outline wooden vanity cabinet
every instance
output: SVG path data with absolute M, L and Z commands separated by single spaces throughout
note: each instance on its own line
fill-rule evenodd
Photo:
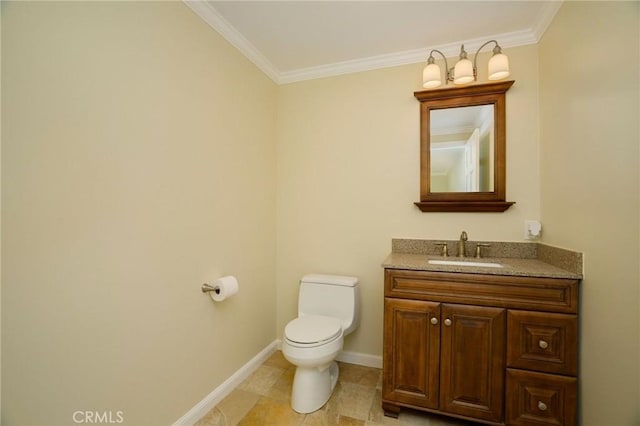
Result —
M 539 425 L 575 425 L 577 385 L 577 280 L 434 272 L 385 269 L 383 380 L 382 405 L 386 415 L 397 417 L 402 406 L 490 424 Z

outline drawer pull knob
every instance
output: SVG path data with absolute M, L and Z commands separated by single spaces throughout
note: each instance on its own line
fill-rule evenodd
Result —
M 538 401 L 538 409 L 541 411 L 546 411 L 548 407 L 547 406 L 546 404 L 541 401 Z
M 438 323 L 438 319 L 434 317 L 432 318 L 431 318 L 430 322 L 432 323 L 430 324 L 437 325 Z
M 544 341 L 545 340 L 540 340 L 539 342 L 539 346 L 541 349 L 545 349 L 549 347 L 548 342 Z
M 446 320 L 445 318 L 444 324 L 447 326 L 451 326 L 452 322 L 451 320 L 447 318 Z

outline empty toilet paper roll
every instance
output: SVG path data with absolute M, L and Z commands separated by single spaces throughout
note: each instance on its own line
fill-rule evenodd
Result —
M 238 292 L 239 288 L 237 279 L 233 276 L 227 276 L 216 279 L 211 285 L 218 290 L 209 292 L 210 297 L 215 301 L 219 302 L 224 300 L 234 295 Z

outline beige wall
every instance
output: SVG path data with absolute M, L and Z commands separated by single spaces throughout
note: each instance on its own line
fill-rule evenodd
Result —
M 2 423 L 8 425 L 69 425 L 75 410 L 123 412 L 126 425 L 171 424 L 276 338 L 275 317 L 275 162 L 276 85 L 180 2 L 132 2 L 2 3 L 2 217 L 3 223 L 2 316 Z M 240 293 L 222 304 L 215 304 L 199 290 L 205 280 L 228 274 L 239 277 Z
M 539 176 L 537 46 L 508 49 L 515 84 L 508 93 L 507 199 L 518 202 L 505 213 L 470 214 L 466 213 L 421 213 L 413 203 L 419 198 L 419 105 L 412 92 L 422 89 L 420 81 L 423 63 L 281 86 L 279 94 L 278 131 L 278 233 L 277 280 L 278 290 L 277 329 L 280 336 L 286 323 L 296 315 L 297 289 L 299 277 L 308 272 L 351 274 L 361 279 L 363 308 L 360 327 L 345 342 L 345 350 L 380 356 L 382 352 L 383 274 L 380 264 L 391 250 L 391 238 L 402 237 L 456 239 L 466 229 L 470 239 L 506 240 L 522 240 L 524 220 L 539 218 Z
M 277 87 L 181 3 L 2 3 L 2 416 L 3 424 L 70 424 L 73 410 L 123 410 L 127 424 L 167 424 L 176 420 L 275 338 L 296 313 L 298 279 L 307 272 L 351 274 L 361 277 L 363 310 L 360 328 L 347 338 L 345 350 L 378 356 L 382 353 L 382 262 L 394 237 L 455 239 L 464 228 L 472 239 L 522 241 L 523 220 L 542 218 L 546 242 L 585 251 L 587 280 L 583 283 L 582 366 L 583 424 L 631 424 L 638 421 L 640 374 L 638 265 L 640 232 L 638 122 L 638 3 L 565 3 L 540 45 L 507 49 L 516 83 L 507 94 L 507 198 L 517 204 L 502 214 L 422 213 L 413 205 L 419 195 L 418 105 L 412 93 L 419 89 L 422 63 Z M 237 297 L 217 306 L 199 292 L 202 281 L 224 274 L 237 274 L 242 288 Z M 635 66 L 614 69 L 610 58 L 630 57 Z M 608 77 L 595 80 L 599 60 Z M 628 71 L 627 83 L 614 77 Z
M 581 416 L 583 425 L 628 425 L 640 423 L 640 355 L 639 282 L 638 260 L 640 256 L 639 161 L 640 134 L 638 126 L 640 116 L 639 57 L 639 2 L 565 2 L 540 43 L 541 167 L 541 206 L 545 242 L 584 251 L 585 255 L 585 278 L 582 284 L 581 329 Z
M 1 82 L 2 76 L 2 49 L 1 45 L 2 23 L 2 7 L 0 7 L 0 100 L 2 99 L 2 86 Z M 2 357 L 2 345 L 1 332 L 0 333 L 0 424 L 2 417 L 2 408 L 1 404 L 2 398 Z M 1 299 L 2 289 L 2 244 L 0 244 L 0 331 L 1 331 L 2 319 Z M 2 164 L 1 158 L 2 144 L 2 140 L 1 136 L 2 132 L 2 106 L 0 101 L 0 190 L 1 188 Z M 0 217 L 0 241 L 2 241 L 2 231 L 1 214 Z M 1 213 L 2 203 L 1 190 L 0 191 L 0 211 Z

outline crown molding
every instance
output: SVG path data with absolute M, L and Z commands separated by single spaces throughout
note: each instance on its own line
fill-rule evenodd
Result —
M 426 62 L 430 52 L 434 49 L 441 51 L 447 57 L 454 57 L 458 56 L 462 42 L 453 42 L 448 44 L 369 57 L 284 72 L 280 73 L 278 80 L 279 84 L 285 84 L 314 79 L 391 67 L 417 63 Z M 497 39 L 503 48 L 535 44 L 537 40 L 532 31 L 521 31 L 519 32 L 506 33 L 483 38 L 464 41 L 465 49 L 472 54 L 486 41 L 492 39 Z
M 534 35 L 537 41 L 535 42 L 539 42 L 560 8 L 562 5 L 564 0 L 557 0 L 546 3 L 546 7 L 542 11 L 537 21 L 537 25 L 532 29 Z
M 251 43 L 225 19 L 218 12 L 210 2 L 198 0 L 182 0 L 186 5 L 206 23 L 219 33 L 224 38 L 235 47 L 269 77 L 275 82 L 279 84 L 279 77 L 280 73 L 274 65 Z
M 373 70 L 389 67 L 410 64 L 425 61 L 429 53 L 429 49 L 420 49 L 362 58 L 352 60 L 333 63 L 312 67 L 283 72 L 280 74 L 279 83 L 286 84 L 301 81 L 340 75 Z
M 199 0 L 182 0 L 188 7 L 236 48 L 278 85 L 359 72 L 425 62 L 433 49 L 439 50 L 447 57 L 455 57 L 459 55 L 461 43 L 465 45 L 465 49 L 472 55 L 485 42 L 492 39 L 498 40 L 502 48 L 516 47 L 538 43 L 562 4 L 563 0 L 553 1 L 548 2 L 537 22 L 536 26 L 528 30 L 493 35 L 476 39 L 452 42 L 447 44 L 368 57 L 288 71 L 280 71 L 251 43 L 227 21 L 217 11 L 210 2 Z

